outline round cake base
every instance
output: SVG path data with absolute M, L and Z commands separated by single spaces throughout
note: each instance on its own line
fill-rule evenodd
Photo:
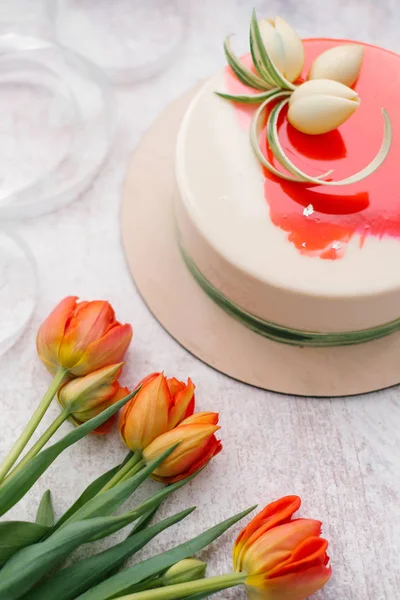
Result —
M 173 197 L 175 192 L 174 167 L 176 135 L 183 115 L 196 90 L 191 90 L 167 107 L 144 136 L 134 156 L 128 172 L 123 195 L 121 216 L 122 236 L 128 266 L 139 291 L 151 311 L 161 324 L 179 343 L 202 361 L 221 372 L 243 382 L 265 389 L 295 395 L 327 397 L 360 394 L 392 386 L 400 382 L 400 332 L 376 341 L 352 346 L 325 348 L 313 348 L 295 347 L 274 342 L 251 331 L 228 315 L 209 298 L 192 277 L 184 263 L 177 245 L 173 206 Z

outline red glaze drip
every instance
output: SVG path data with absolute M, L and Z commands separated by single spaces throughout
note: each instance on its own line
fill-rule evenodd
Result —
M 285 151 L 294 163 L 307 173 L 314 176 L 334 168 L 332 179 L 338 180 L 358 172 L 372 160 L 381 144 L 383 131 L 382 106 L 388 111 L 393 127 L 393 142 L 388 158 L 377 171 L 359 183 L 334 188 L 289 182 L 278 178 L 266 171 L 265 196 L 270 208 L 270 218 L 275 225 L 288 233 L 288 239 L 303 254 L 333 261 L 343 255 L 346 245 L 356 233 L 359 237 L 361 247 L 367 236 L 400 238 L 400 56 L 376 47 L 363 44 L 365 52 L 360 76 L 354 87 L 360 96 L 361 105 L 349 120 L 338 129 L 327 134 L 316 136 L 304 135 L 293 128 L 283 116 L 279 125 L 280 140 Z M 305 77 L 313 59 L 323 51 L 342 43 L 352 43 L 341 40 L 313 39 L 304 41 L 307 59 L 304 73 Z M 227 85 L 230 93 L 257 93 L 240 84 L 228 66 L 227 71 Z M 241 125 L 248 128 L 250 119 L 256 108 L 235 104 Z M 303 215 L 303 209 L 311 204 L 315 212 L 308 216 Z M 282 167 L 268 152 L 269 159 L 282 171 Z M 248 56 L 243 59 L 249 65 L 251 61 Z M 261 137 L 265 140 L 265 129 Z

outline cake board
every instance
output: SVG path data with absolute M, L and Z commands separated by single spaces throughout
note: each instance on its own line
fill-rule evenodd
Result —
M 124 187 L 121 211 L 122 240 L 128 267 L 139 292 L 152 313 L 169 334 L 196 357 L 215 369 L 239 381 L 271 391 L 302 396 L 333 397 L 366 393 L 395 385 L 400 382 L 400 332 L 375 341 L 356 345 L 325 348 L 297 347 L 274 342 L 253 332 L 226 313 L 210 299 L 193 278 L 183 261 L 177 242 L 173 206 L 175 187 L 174 166 L 176 137 L 182 117 L 197 88 L 184 94 L 169 105 L 145 134 L 136 151 L 129 167 Z

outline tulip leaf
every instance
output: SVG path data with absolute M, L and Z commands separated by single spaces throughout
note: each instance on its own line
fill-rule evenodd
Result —
M 258 104 L 263 102 L 268 99 L 272 99 L 277 93 L 283 91 L 278 88 L 274 88 L 270 90 L 259 94 L 252 94 L 248 95 L 244 94 L 240 95 L 233 95 L 221 92 L 214 92 L 219 96 L 227 100 L 243 104 Z
M 235 55 L 231 49 L 230 43 L 231 35 L 225 39 L 224 46 L 225 55 L 230 66 L 238 79 L 245 85 L 256 89 L 267 90 L 274 86 L 271 82 L 271 85 L 254 73 L 240 61 L 240 59 Z
M 193 512 L 194 508 L 191 508 L 165 519 L 149 528 L 137 532 L 122 542 L 100 553 L 78 562 L 58 572 L 48 579 L 41 585 L 29 593 L 29 600 L 74 600 L 77 596 L 108 577 L 111 571 L 118 568 L 124 561 L 142 548 L 152 539 L 161 532 L 180 521 Z M 144 516 L 148 520 L 148 515 Z
M 62 562 L 77 548 L 84 543 L 107 536 L 124 527 L 159 505 L 162 499 L 166 497 L 184 485 L 194 477 L 193 476 L 164 488 L 146 500 L 132 511 L 119 516 L 96 517 L 82 521 L 68 523 L 44 541 L 32 545 L 19 551 L 6 563 L 1 572 L 0 583 L 0 600 L 16 600 L 28 592 L 33 587 L 47 574 Z
M 381 146 L 374 158 L 370 163 L 357 173 L 340 180 L 330 181 L 321 180 L 321 178 L 331 174 L 332 170 L 324 174 L 317 177 L 309 176 L 295 165 L 291 161 L 285 153 L 279 139 L 277 125 L 280 112 L 288 101 L 287 99 L 276 106 L 270 113 L 267 125 L 267 131 L 268 143 L 274 155 L 281 165 L 291 173 L 298 176 L 298 180 L 328 186 L 341 186 L 356 183 L 367 177 L 377 170 L 386 159 L 390 149 L 392 141 L 392 127 L 390 119 L 385 109 L 381 109 L 384 122 L 383 136 Z
M 276 67 L 270 57 L 268 52 L 265 47 L 259 26 L 255 8 L 253 10 L 250 28 L 250 44 L 251 52 L 254 64 L 260 76 L 273 86 L 293 91 L 296 87 L 284 77 Z
M 159 506 L 164 499 L 166 497 L 175 491 L 182 487 L 188 483 L 198 475 L 198 472 L 197 472 L 178 482 L 169 485 L 163 488 L 154 494 L 140 505 L 141 511 L 138 517 L 145 513 L 150 511 Z M 116 531 L 117 531 L 121 528 L 116 524 L 111 524 L 110 529 L 100 535 L 92 537 L 89 541 L 94 541 L 103 537 L 110 535 Z
M 168 449 L 155 459 L 145 466 L 136 474 L 131 477 L 126 481 L 118 483 L 113 487 L 103 492 L 96 495 L 77 510 L 61 527 L 65 527 L 70 522 L 108 515 L 114 512 L 121 504 L 127 500 L 140 485 L 176 448 L 179 444 L 175 444 L 174 446 Z
M 16 552 L 25 547 L 36 543 L 45 535 L 49 528 L 44 525 L 35 523 L 18 521 L 7 521 L 0 523 L 0 566 L 7 562 Z
M 179 545 L 174 548 L 145 560 L 130 567 L 97 585 L 75 599 L 78 600 L 107 600 L 130 593 L 135 587 L 139 583 L 160 573 L 179 561 L 194 555 L 217 538 L 238 521 L 243 518 L 256 507 L 253 507 L 230 518 L 215 526 L 189 541 Z
M 161 502 L 152 509 L 152 510 L 145 514 L 137 521 L 127 537 L 127 539 L 137 534 L 146 529 L 152 519 L 159 509 Z M 108 578 L 115 574 L 119 572 L 119 570 L 123 567 L 125 560 L 122 560 L 121 563 L 116 566 L 108 571 Z
M 278 177 L 286 180 L 298 182 L 299 179 L 291 176 L 280 171 L 264 156 L 259 144 L 259 135 L 261 127 L 264 122 L 264 113 L 270 103 L 280 98 L 285 98 L 289 96 L 291 92 L 281 91 L 266 99 L 260 107 L 255 111 L 250 127 L 250 141 L 253 151 L 260 163 L 272 173 Z
M 135 396 L 140 388 L 138 388 L 130 394 L 108 408 L 100 414 L 86 422 L 70 432 L 63 438 L 38 454 L 33 458 L 22 468 L 3 482 L 0 486 L 0 516 L 4 514 L 20 500 L 61 453 L 67 448 L 77 442 L 106 421 L 113 415 L 119 411 L 129 400 Z
M 70 553 L 80 545 L 90 540 L 92 536 L 108 530 L 111 524 L 116 524 L 118 517 L 104 517 L 73 523 L 56 532 L 46 540 L 21 550 L 8 561 L 1 571 L 0 586 L 0 598 L 5 600 L 19 598 L 27 592 L 51 570 L 68 557 Z M 121 528 L 127 523 L 122 517 L 117 521 Z M 135 514 L 132 519 L 136 518 Z
M 51 495 L 51 490 L 46 490 L 41 499 L 37 512 L 35 521 L 37 524 L 45 526 L 51 528 L 54 524 L 54 512 L 52 504 Z
M 79 509 L 96 495 L 110 480 L 117 472 L 121 466 L 115 466 L 92 482 L 88 486 L 74 503 L 60 518 L 55 524 L 51 531 L 52 534 L 56 530 L 74 514 Z
M 315 178 L 311 178 L 291 163 L 284 154 L 283 150 L 279 141 L 279 138 L 277 126 L 278 118 L 281 111 L 290 100 L 286 98 L 278 103 L 272 110 L 268 118 L 267 127 L 267 141 L 275 157 L 282 166 L 293 175 L 295 175 L 297 181 L 302 182 L 313 180 L 315 183 L 324 184 L 323 178 L 330 176 L 333 172 L 333 170 L 328 171 Z M 282 173 L 279 174 L 282 178 Z
M 150 523 L 154 516 L 160 508 L 161 502 L 160 503 L 147 513 L 142 516 L 135 524 L 131 531 L 128 535 L 127 537 L 130 537 L 140 532 L 146 528 Z

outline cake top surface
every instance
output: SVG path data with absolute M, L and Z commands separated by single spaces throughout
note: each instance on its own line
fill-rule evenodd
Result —
M 337 187 L 290 182 L 277 177 L 262 168 L 249 143 L 250 122 L 257 107 L 231 103 L 216 95 L 215 90 L 231 94 L 249 93 L 249 89 L 239 82 L 229 67 L 205 83 L 191 105 L 182 124 L 177 146 L 177 178 L 186 206 L 197 226 L 212 245 L 231 262 L 258 278 L 288 289 L 323 295 L 349 295 L 385 291 L 400 287 L 400 200 L 398 177 L 400 166 L 400 112 L 397 107 L 400 96 L 400 57 L 383 49 L 363 44 L 364 52 L 363 66 L 354 88 L 361 100 L 358 110 L 340 127 L 322 135 L 307 135 L 294 128 L 288 121 L 284 110 L 278 123 L 279 139 L 284 150 L 296 166 L 315 177 L 333 168 L 333 179 L 342 179 L 362 169 L 375 155 L 382 141 L 382 106 L 387 109 L 393 128 L 393 139 L 389 155 L 379 169 L 358 183 Z M 347 41 L 312 39 L 304 41 L 305 61 L 303 76 L 307 73 L 312 62 L 320 53 Z M 276 167 L 282 169 L 265 144 L 265 127 L 259 136 L 263 152 Z

